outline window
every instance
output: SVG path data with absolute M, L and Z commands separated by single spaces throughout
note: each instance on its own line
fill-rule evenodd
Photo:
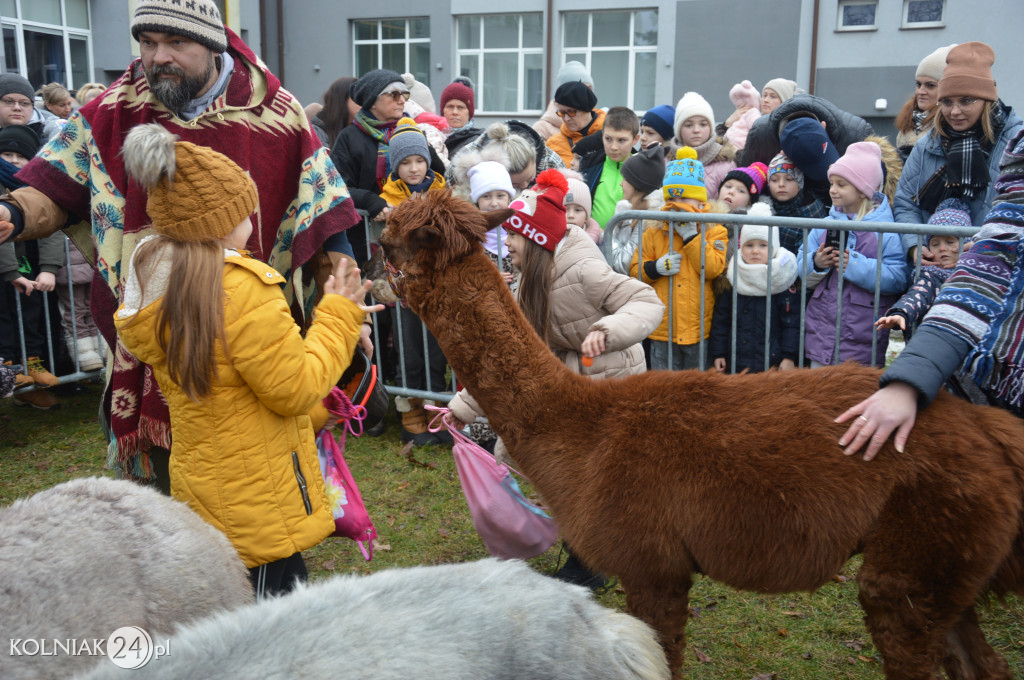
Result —
M 458 74 L 470 77 L 475 86 L 476 112 L 511 114 L 543 111 L 546 105 L 544 98 L 544 71 L 542 14 L 517 14 L 470 16 L 458 16 L 456 23 L 456 35 Z
M 353 43 L 355 75 L 359 76 L 375 69 L 390 69 L 400 73 L 412 73 L 419 82 L 430 87 L 430 34 L 428 17 L 405 19 L 363 20 L 353 21 Z
M 904 0 L 902 24 L 902 28 L 928 28 L 944 26 L 944 0 Z
M 0 13 L 3 17 L 3 71 L 22 74 L 36 88 L 51 82 L 58 82 L 73 90 L 91 79 L 91 42 L 89 5 L 86 0 L 0 0 Z
M 876 30 L 876 12 L 878 4 L 877 0 L 840 0 L 838 8 L 837 31 L 849 31 Z
M 657 52 L 658 18 L 657 9 L 562 14 L 562 63 L 574 60 L 583 63 L 592 75 L 599 106 L 623 105 L 640 112 L 654 107 Z

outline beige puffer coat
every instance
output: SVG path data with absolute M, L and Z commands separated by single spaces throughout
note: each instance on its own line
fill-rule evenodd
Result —
M 565 236 L 556 248 L 550 298 L 551 335 L 549 343 L 553 352 L 574 372 L 596 378 L 622 377 L 646 371 L 644 355 L 640 342 L 657 328 L 664 315 L 664 307 L 653 288 L 635 278 L 617 273 L 608 265 L 599 248 L 581 228 L 570 225 Z M 593 330 L 605 331 L 607 349 L 588 367 L 582 365 L 580 348 L 588 333 Z M 466 390 L 461 390 L 448 405 L 459 420 L 470 423 L 484 414 Z

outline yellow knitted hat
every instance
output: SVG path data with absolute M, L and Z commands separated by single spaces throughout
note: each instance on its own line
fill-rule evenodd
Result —
M 258 203 L 257 187 L 247 173 L 229 158 L 212 149 L 181 141 L 158 124 L 146 124 L 134 127 L 126 137 L 123 150 L 125 167 L 129 175 L 149 191 L 147 211 L 156 232 L 178 241 L 200 241 L 223 238 L 229 234 L 254 211 Z
M 702 202 L 707 201 L 707 192 L 705 184 L 704 166 L 697 158 L 696 150 L 688 146 L 683 146 L 676 151 L 676 159 L 667 164 L 666 171 L 662 184 L 663 194 L 666 201 L 671 201 L 687 198 L 695 199 Z

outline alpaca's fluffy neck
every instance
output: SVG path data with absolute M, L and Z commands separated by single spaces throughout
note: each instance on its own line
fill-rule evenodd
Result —
M 493 263 L 479 250 L 454 263 L 443 271 L 408 282 L 407 293 L 410 304 L 434 335 L 458 378 L 484 411 L 497 432 L 511 449 L 535 434 L 537 419 L 554 404 L 561 408 L 571 407 L 566 401 L 565 385 L 578 378 L 559 361 L 538 337 L 521 312 Z

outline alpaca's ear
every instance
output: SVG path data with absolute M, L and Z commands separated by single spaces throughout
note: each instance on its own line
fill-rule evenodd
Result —
M 484 213 L 484 214 L 487 225 L 487 230 L 493 229 L 512 217 L 515 213 L 515 211 L 511 209 L 500 209 L 498 210 L 491 211 Z
M 437 248 L 441 239 L 441 231 L 433 225 L 425 224 L 410 231 L 408 238 L 408 243 L 413 254 L 422 249 L 426 249 L 433 250 Z

